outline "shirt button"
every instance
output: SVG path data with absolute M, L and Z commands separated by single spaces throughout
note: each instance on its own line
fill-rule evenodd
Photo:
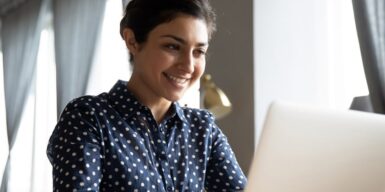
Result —
M 171 186 L 167 186 L 166 190 L 167 188 L 167 191 L 172 191 L 172 187 Z

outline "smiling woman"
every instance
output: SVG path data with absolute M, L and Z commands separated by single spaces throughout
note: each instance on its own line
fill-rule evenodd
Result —
M 184 94 L 186 90 L 196 83 L 203 73 L 205 66 L 205 53 L 208 47 L 208 31 L 205 22 L 188 15 L 182 15 L 167 23 L 161 24 L 156 27 L 149 33 L 147 41 L 145 44 L 136 43 L 134 31 L 129 28 L 123 29 L 123 35 L 127 46 L 133 57 L 134 68 L 128 87 L 139 99 L 139 101 L 150 108 L 157 122 L 160 122 L 168 109 L 170 102 L 179 100 Z
M 65 191 L 201 191 L 205 189 L 209 191 L 229 191 L 242 190 L 246 184 L 246 179 L 225 136 L 216 124 L 213 115 L 205 110 L 186 107 L 181 107 L 178 101 L 184 96 L 185 92 L 198 82 L 205 69 L 207 51 L 210 38 L 215 28 L 215 15 L 207 0 L 133 0 L 127 6 L 125 15 L 120 24 L 120 33 L 127 47 L 133 69 L 129 82 L 118 81 L 109 92 L 94 96 L 85 96 L 72 100 L 64 110 L 49 141 L 47 153 L 53 168 L 53 180 L 54 190 Z

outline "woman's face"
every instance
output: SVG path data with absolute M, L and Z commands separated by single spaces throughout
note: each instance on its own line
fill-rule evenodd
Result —
M 137 87 L 140 86 L 140 92 L 146 95 L 147 99 L 156 99 L 163 98 L 171 101 L 175 101 L 180 99 L 188 88 L 192 86 L 200 78 L 204 71 L 206 61 L 205 56 L 208 46 L 208 31 L 206 23 L 202 20 L 186 15 L 180 15 L 171 21 L 166 23 L 161 24 L 154 28 L 149 34 L 146 42 L 140 44 L 136 44 L 136 48 L 129 48 L 134 57 L 134 67 L 131 80 L 135 81 Z

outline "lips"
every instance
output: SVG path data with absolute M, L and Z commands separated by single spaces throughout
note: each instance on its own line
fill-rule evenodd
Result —
M 170 80 L 178 84 L 183 84 L 187 82 L 190 78 L 177 77 L 166 73 L 163 74 Z

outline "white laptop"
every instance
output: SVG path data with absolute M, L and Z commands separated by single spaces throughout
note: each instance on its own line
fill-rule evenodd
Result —
M 340 111 L 299 106 L 287 103 L 275 102 L 270 106 L 252 164 L 248 177 L 247 192 L 385 192 L 385 115 L 353 111 Z

